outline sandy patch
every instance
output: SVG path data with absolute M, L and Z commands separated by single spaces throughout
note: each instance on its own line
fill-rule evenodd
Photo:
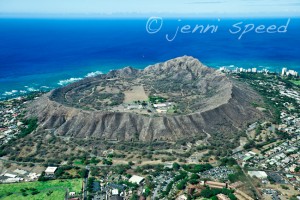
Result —
M 106 86 L 105 91 L 105 92 L 110 93 L 118 93 L 121 91 L 119 89 L 114 87 Z
M 125 103 L 132 103 L 134 101 L 139 101 L 137 100 L 144 101 L 148 100 L 148 96 L 147 96 L 143 87 L 144 86 L 132 86 L 131 89 L 124 92 L 125 96 L 124 104 Z

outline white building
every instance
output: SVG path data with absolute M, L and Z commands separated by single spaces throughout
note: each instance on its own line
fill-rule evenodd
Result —
M 144 177 L 136 176 L 138 175 L 133 175 L 129 180 L 129 182 L 138 184 L 139 185 L 144 181 Z
M 154 108 L 158 108 L 167 107 L 167 104 L 165 103 L 161 103 L 159 104 L 153 104 Z
M 186 195 L 185 196 L 184 194 L 179 196 L 175 199 L 178 200 L 187 200 L 188 199 Z
M 74 192 L 69 192 L 69 196 L 75 196 L 76 193 Z
M 220 67 L 219 70 L 221 71 L 225 71 L 226 69 L 226 67 L 222 66 L 224 67 Z
M 119 195 L 119 193 L 118 189 L 113 189 L 112 191 L 112 195 L 115 196 L 115 195 Z
M 283 68 L 282 71 L 281 75 L 284 76 L 286 74 L 287 70 L 287 68 Z
M 54 174 L 57 169 L 57 167 L 47 167 L 45 171 L 45 174 L 48 175 L 54 175 Z
M 287 68 L 283 68 L 282 71 L 281 75 L 283 76 L 287 75 L 286 76 L 292 75 L 290 76 L 298 76 L 298 72 L 294 70 L 288 70 Z
M 29 173 L 27 177 L 31 180 L 37 179 L 40 175 L 40 174 L 33 173 Z
M 249 176 L 252 177 L 256 177 L 260 179 L 265 179 L 269 176 L 265 173 L 267 172 L 261 171 L 248 171 Z
M 298 76 L 298 72 L 297 72 L 293 70 L 288 70 L 286 73 L 287 77 L 289 75 L 295 76 Z
M 23 180 L 22 178 L 17 177 L 15 178 L 8 178 L 2 181 L 4 183 L 12 183 L 19 182 Z
M 5 173 L 4 176 L 11 178 L 16 178 L 17 176 L 18 175 L 7 173 Z

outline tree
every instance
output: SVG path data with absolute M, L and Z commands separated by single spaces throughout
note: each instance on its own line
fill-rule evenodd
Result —
M 191 179 L 199 179 L 201 177 L 197 174 L 193 173 L 190 178 Z
M 64 170 L 61 168 L 59 168 L 55 171 L 55 175 L 57 178 L 60 177 L 64 174 Z
M 139 197 L 135 192 L 130 199 L 131 200 L 138 200 L 139 198 Z
M 295 196 L 293 196 L 288 200 L 297 200 L 299 199 Z
M 144 196 L 147 197 L 151 194 L 151 191 L 149 187 L 146 187 L 145 189 Z
M 94 164 L 98 164 L 99 162 L 98 158 L 97 160 L 96 157 L 92 157 L 90 161 L 90 163 Z
M 187 171 L 193 173 L 197 173 L 205 171 L 214 168 L 209 164 L 192 164 L 190 165 L 183 165 L 182 168 Z
M 195 185 L 199 183 L 200 182 L 196 179 L 193 179 L 189 180 L 189 183 L 193 185 Z
M 102 163 L 108 165 L 112 165 L 113 164 L 112 161 L 104 158 L 102 161 Z
M 185 189 L 185 188 L 187 181 L 185 178 L 184 180 L 182 180 L 178 183 L 176 187 L 177 187 L 178 190 L 182 190 Z
M 38 177 L 38 181 L 46 181 L 49 179 L 45 177 L 45 172 L 42 172 L 39 178 Z
M 229 166 L 237 165 L 237 163 L 235 159 L 231 157 L 224 157 L 226 158 L 222 158 L 221 161 L 221 165 L 224 166 L 228 165 Z
M 209 198 L 213 196 L 213 195 L 212 191 L 208 188 L 207 188 L 203 190 L 202 190 L 200 194 L 202 197 Z
M 133 166 L 134 164 L 131 160 L 130 162 L 129 160 L 128 165 Z
M 89 171 L 87 169 L 83 169 L 79 171 L 79 174 L 81 178 L 86 178 L 88 175 Z
M 230 199 L 231 200 L 237 200 L 237 198 L 234 194 L 230 193 L 229 192 L 228 196 Z
M 255 147 L 255 142 L 253 140 L 249 140 L 249 142 L 244 145 L 244 149 L 250 149 L 254 147 Z
M 180 169 L 180 165 L 176 162 L 174 162 L 173 165 L 173 169 L 175 170 L 179 170 Z

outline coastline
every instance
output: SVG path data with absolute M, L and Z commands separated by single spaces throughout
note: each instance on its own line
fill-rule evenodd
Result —
M 0 19 L 0 24 L 3 29 L 0 33 L 1 42 L 0 49 L 0 98 L 25 94 L 33 90 L 50 89 L 60 87 L 59 83 L 64 84 L 71 79 L 75 80 L 83 77 L 90 72 L 99 71 L 105 73 L 112 69 L 118 69 L 128 66 L 141 69 L 149 65 L 185 55 L 190 55 L 200 60 L 208 66 L 216 68 L 223 66 L 233 66 L 246 68 L 251 67 L 263 68 L 280 73 L 281 68 L 285 67 L 299 71 L 300 67 L 299 50 L 299 27 L 300 19 L 292 19 L 289 30 L 286 34 L 263 35 L 249 33 L 244 39 L 238 40 L 230 34 L 227 34 L 227 28 L 241 19 L 227 19 L 220 22 L 220 31 L 215 34 L 191 34 L 178 36 L 172 43 L 165 40 L 165 34 L 173 34 L 179 24 L 177 19 L 165 19 L 166 25 L 160 34 L 150 35 L 145 28 L 147 18 L 138 20 L 134 19 L 122 20 L 118 19 L 110 20 L 108 24 L 106 20 L 68 20 L 30 19 Z M 183 19 L 183 24 L 213 23 L 216 19 Z M 274 23 L 274 19 L 249 19 L 249 21 L 259 24 L 263 23 L 267 25 Z M 48 34 L 53 32 L 57 34 Z
M 41 93 L 46 93 L 54 89 L 56 89 L 81 80 L 85 78 L 92 77 L 102 74 L 105 74 L 112 70 L 115 70 L 115 68 L 113 69 L 107 70 L 102 72 L 102 71 L 97 70 L 97 71 L 90 72 L 86 74 L 83 76 L 75 76 L 60 80 L 59 80 L 49 83 L 49 85 L 41 85 L 37 87 L 24 85 L 24 89 L 17 89 L 17 88 L 10 91 L 5 91 L 4 93 L 0 93 L 0 101 L 4 101 L 17 98 L 20 97 L 24 97 L 28 96 L 32 94 Z M 268 67 L 260 66 L 249 68 L 245 68 L 239 67 L 235 65 L 219 66 L 220 65 L 211 66 L 207 65 L 210 67 L 224 72 L 237 73 L 246 72 L 252 72 L 251 69 L 256 69 L 256 73 L 265 73 L 265 72 L 274 74 L 280 76 L 282 68 L 281 69 L 277 68 Z M 141 69 L 141 67 L 137 67 L 137 69 Z M 143 67 L 146 68 L 147 66 Z M 298 78 L 299 80 L 299 75 Z M 0 90 L 1 92 L 1 87 Z

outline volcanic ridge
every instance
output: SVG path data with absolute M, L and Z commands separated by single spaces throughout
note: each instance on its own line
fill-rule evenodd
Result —
M 63 136 L 89 138 L 101 138 L 107 140 L 113 140 L 128 141 L 132 140 L 147 141 L 163 140 L 174 141 L 180 139 L 219 133 L 226 134 L 231 134 L 242 130 L 246 125 L 264 117 L 263 113 L 253 106 L 253 102 L 262 101 L 261 97 L 246 84 L 228 77 L 219 71 L 204 65 L 197 59 L 188 56 L 184 56 L 161 63 L 149 66 L 142 70 L 127 67 L 94 77 L 90 77 L 69 85 L 54 90 L 33 101 L 28 107 L 28 115 L 38 117 L 40 128 L 53 130 L 55 134 Z

